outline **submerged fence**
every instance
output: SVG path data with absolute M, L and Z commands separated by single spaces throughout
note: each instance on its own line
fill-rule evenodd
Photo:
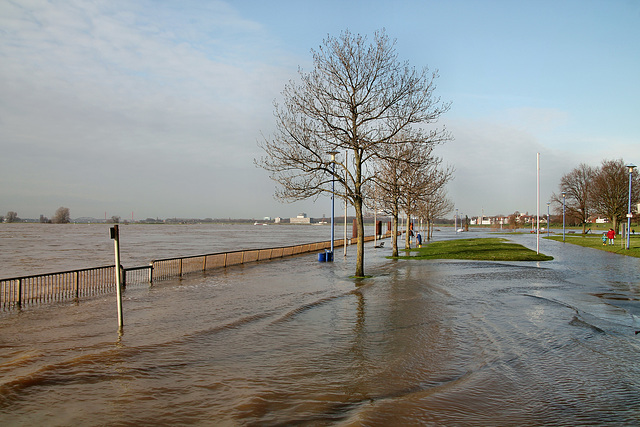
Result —
M 110 293 L 116 291 L 115 265 L 4 279 L 0 279 L 0 307 L 5 308 L 40 303 L 70 300 Z M 123 286 L 150 284 L 154 282 L 179 277 L 187 274 L 248 263 L 291 256 L 330 249 L 331 241 L 321 242 L 263 249 L 252 249 L 155 260 L 147 266 L 128 268 L 122 268 L 122 278 Z M 346 243 L 344 239 L 334 240 L 334 247 L 341 247 Z M 365 236 L 364 241 L 373 241 L 375 236 Z M 356 242 L 358 238 L 353 238 L 350 243 Z M 383 237 L 389 237 L 388 233 Z

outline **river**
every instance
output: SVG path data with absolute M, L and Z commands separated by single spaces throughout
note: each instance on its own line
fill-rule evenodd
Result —
M 355 249 L 350 247 L 346 258 L 339 249 L 334 263 L 319 263 L 313 254 L 240 266 L 146 286 L 128 288 L 124 295 L 124 334 L 118 335 L 115 296 L 108 295 L 72 303 L 60 303 L 0 312 L 0 424 L 5 425 L 219 425 L 223 426 L 304 425 L 638 425 L 640 421 L 640 368 L 637 362 L 640 346 L 635 331 L 640 330 L 640 262 L 636 259 L 542 239 L 540 251 L 556 258 L 545 263 L 389 260 L 388 240 L 384 249 L 367 244 L 366 271 L 372 278 L 353 280 Z M 162 237 L 150 227 L 134 237 L 133 229 L 147 226 L 122 227 L 123 248 L 145 247 L 145 256 L 132 254 L 124 266 L 144 265 L 153 258 L 204 252 L 286 244 L 279 240 L 286 232 L 298 241 L 326 240 L 328 227 L 178 226 L 160 226 Z M 64 257 L 93 265 L 110 263 L 112 242 L 86 243 L 83 250 Z M 512 235 L 506 237 L 535 250 L 535 235 Z M 445 228 L 434 235 L 438 239 L 462 237 Z M 91 252 L 93 248 L 108 253 L 98 261 Z M 487 233 L 467 233 L 462 236 L 483 236 Z
M 120 226 L 121 263 L 128 268 L 148 265 L 151 260 L 180 257 L 245 249 L 266 248 L 330 240 L 330 227 L 326 225 L 273 225 L 269 226 L 238 224 L 132 224 Z M 15 277 L 102 266 L 114 264 L 114 249 L 109 230 L 112 225 L 106 224 L 43 224 L 12 223 L 0 225 L 0 278 Z M 335 240 L 344 237 L 344 225 L 335 228 Z M 373 235 L 373 227 L 366 227 L 367 235 Z

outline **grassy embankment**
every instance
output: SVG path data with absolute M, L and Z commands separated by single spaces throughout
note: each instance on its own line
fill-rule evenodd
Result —
M 505 239 L 499 238 L 478 238 L 476 239 L 463 239 L 433 242 L 418 248 L 408 250 L 412 255 L 397 257 L 401 259 L 453 259 L 476 260 L 501 261 L 545 261 L 552 260 L 553 257 L 537 253 L 521 245 L 509 242 Z
M 630 241 L 630 247 L 628 250 L 623 247 L 624 240 L 620 237 L 616 237 L 614 245 L 603 245 L 601 238 L 602 233 L 598 234 L 589 234 L 585 235 L 579 234 L 565 234 L 565 243 L 568 243 L 605 251 L 640 258 L 640 236 L 636 235 L 632 235 Z M 543 238 L 547 239 L 562 242 L 562 234 Z

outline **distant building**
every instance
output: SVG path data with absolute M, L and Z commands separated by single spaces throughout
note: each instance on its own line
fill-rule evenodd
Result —
M 475 217 L 470 220 L 470 224 L 473 225 L 479 225 L 477 224 L 484 225 L 489 225 L 493 224 L 492 218 L 490 217 L 485 216 L 481 217 Z
M 311 219 L 307 217 L 307 213 L 299 213 L 297 217 L 293 218 L 290 218 L 290 223 L 293 224 L 309 224 L 311 223 Z

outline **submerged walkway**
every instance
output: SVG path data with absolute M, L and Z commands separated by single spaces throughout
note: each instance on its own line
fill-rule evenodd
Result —
M 136 423 L 246 425 L 516 425 L 636 425 L 640 419 L 640 367 L 637 363 L 640 297 L 638 260 L 544 240 L 540 251 L 555 257 L 551 262 L 516 262 L 388 260 L 389 249 L 367 248 L 365 264 L 371 279 L 351 280 L 354 251 L 332 263 L 320 263 L 311 255 L 231 269 L 215 275 L 194 275 L 185 280 L 165 282 L 157 286 L 128 289 L 125 295 L 125 330 L 120 338 L 116 332 L 115 303 L 109 298 L 23 311 L 19 323 L 11 313 L 0 317 L 0 418 L 19 424 L 99 424 Z M 535 240 L 527 235 L 515 235 L 513 241 L 535 249 Z M 452 237 L 443 232 L 437 239 Z

